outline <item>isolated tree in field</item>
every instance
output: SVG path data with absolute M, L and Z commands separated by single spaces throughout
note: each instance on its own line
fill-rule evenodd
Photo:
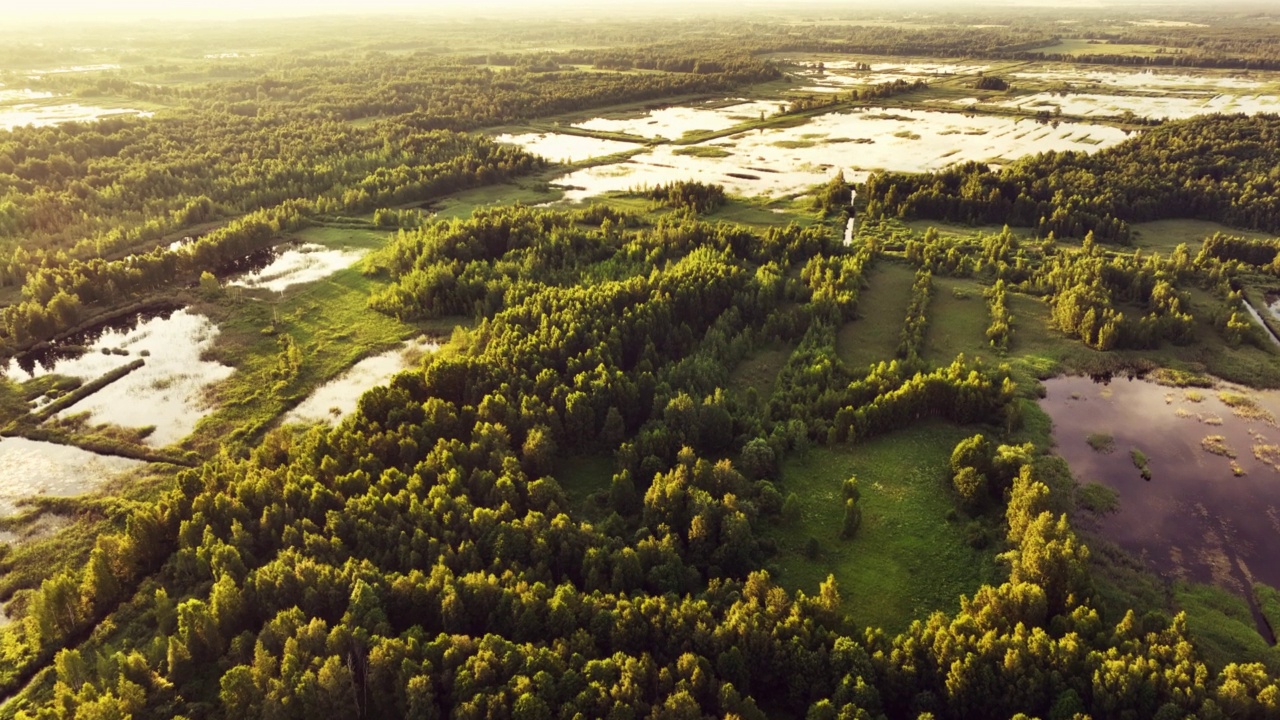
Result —
M 842 526 L 841 537 L 845 539 L 850 539 L 856 534 L 862 522 L 862 510 L 858 502 L 852 499 L 846 499 Z

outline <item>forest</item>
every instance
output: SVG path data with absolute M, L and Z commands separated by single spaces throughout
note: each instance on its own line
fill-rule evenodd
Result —
M 489 33 L 449 25 L 392 53 L 378 44 L 248 57 L 191 57 L 142 32 L 133 51 L 149 61 L 118 72 L 50 74 L 33 87 L 165 106 L 154 115 L 0 129 L 0 356 L 21 357 L 146 303 L 181 301 L 224 327 L 204 356 L 226 359 L 249 383 L 289 385 L 311 359 L 305 322 L 378 325 L 440 341 L 329 424 L 274 418 L 153 451 L 168 460 L 97 497 L 35 497 L 0 530 L 62 511 L 77 515 L 52 561 L 18 542 L 1 542 L 0 717 L 7 718 L 765 718 L 1280 718 L 1280 657 L 1258 632 L 1236 645 L 1211 615 L 1097 534 L 1088 491 L 1055 450 L 1041 382 L 1062 373 L 1156 375 L 1174 392 L 1215 382 L 1280 388 L 1274 336 L 1247 313 L 1280 273 L 1276 185 L 1280 116 L 1243 114 L 1163 121 L 1103 150 L 1034 153 L 1005 163 L 965 162 L 922 173 L 880 168 L 858 182 L 834 167 L 827 182 L 783 199 L 746 198 L 707 178 L 649 184 L 576 202 L 549 201 L 551 178 L 594 162 L 558 162 L 494 137 L 515 127 L 634 144 L 636 157 L 663 143 L 571 125 L 585 117 L 653 113 L 772 91 L 788 82 L 773 52 L 1037 59 L 1068 33 L 1032 14 L 1005 28 L 880 26 L 721 19 L 673 40 L 670 23 L 507 26 Z M 898 607 L 901 623 L 878 628 L 856 619 L 895 588 L 843 582 L 832 567 L 883 558 L 868 546 L 908 525 L 882 503 L 907 496 L 886 477 L 920 475 L 933 502 L 926 523 L 985 570 L 944 603 Z M 322 290 L 257 291 L 231 285 L 245 256 L 299 238 L 360 232 L 369 252 Z M 1187 48 L 1169 62 L 1204 67 L 1271 67 L 1274 49 L 1212 27 L 1193 37 L 1135 25 L 1106 39 Z M 73 405 L 58 376 L 0 376 L 1 443 Z M 889 472 L 798 474 L 797 463 L 862 457 L 877 442 L 892 448 Z M 868 86 L 829 104 L 862 108 L 931 91 L 925 79 Z M 804 121 L 824 106 L 793 99 L 787 112 L 734 119 L 725 138 Z M 1152 223 L 1198 221 L 1189 239 L 1150 245 Z M 926 557 L 909 560 L 911 592 L 944 582 L 919 571 Z M 926 460 L 905 439 L 947 437 Z M 113 375 L 71 389 L 88 394 L 119 379 Z M 1269 623 L 1280 603 L 1257 602 Z

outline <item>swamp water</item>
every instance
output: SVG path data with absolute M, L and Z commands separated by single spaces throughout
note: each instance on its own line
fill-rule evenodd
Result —
M 0 516 L 8 516 L 19 512 L 17 503 L 20 499 L 37 495 L 62 496 L 76 496 L 92 491 L 109 481 L 138 467 L 145 465 L 143 461 L 119 457 L 99 455 L 79 448 L 17 437 L 0 438 Z M 0 540 L 12 541 L 8 536 Z
M 365 256 L 366 251 L 361 250 L 331 249 L 315 243 L 300 243 L 273 249 L 270 254 L 264 256 L 265 264 L 251 271 L 242 274 L 228 281 L 226 285 L 256 289 L 263 289 L 273 292 L 281 292 L 294 285 L 309 283 L 322 279 L 351 266 Z
M 209 409 L 202 396 L 205 388 L 232 375 L 233 368 L 200 358 L 213 344 L 219 329 L 205 317 L 185 309 L 138 315 L 73 336 L 57 348 L 23 364 L 11 364 L 5 374 L 18 382 L 49 374 L 67 375 L 89 382 L 141 358 L 146 364 L 58 413 L 59 418 L 88 412 L 90 423 L 108 423 L 128 428 L 156 427 L 145 441 L 156 447 L 172 444 L 188 436 Z M 83 348 L 83 352 L 69 351 L 70 347 Z
M 1253 606 L 1251 586 L 1256 582 L 1280 587 L 1280 488 L 1280 392 L 1251 390 L 1223 383 L 1213 389 L 1169 388 L 1141 378 L 1098 383 L 1086 377 L 1061 377 L 1045 381 L 1047 394 L 1040 404 L 1052 419 L 1056 452 L 1067 460 L 1076 479 L 1083 484 L 1098 482 L 1116 492 L 1119 502 L 1118 511 L 1099 518 L 1097 529 L 1102 535 L 1138 557 L 1163 576 L 1216 585 L 1242 596 Z M 1131 453 L 1135 448 L 1146 456 L 1151 479 L 1144 479 Z M 1089 443 L 1092 434 L 1096 445 L 1105 446 L 1104 435 L 1113 438 L 1113 447 L 1097 450 Z
M 342 375 L 317 389 L 305 400 L 284 416 L 284 421 L 290 423 L 311 423 L 320 422 L 335 423 L 356 409 L 359 399 L 367 390 L 385 383 L 398 373 L 415 365 L 425 353 L 433 352 L 440 347 L 439 343 L 426 337 L 419 337 L 389 351 L 363 359 Z
M 595 166 L 558 177 L 552 183 L 568 188 L 564 200 L 580 201 L 599 194 L 687 180 L 723 185 L 730 194 L 775 197 L 793 196 L 829 179 L 839 167 L 850 181 L 860 182 L 874 169 L 927 173 L 963 161 L 1002 161 L 1048 150 L 1076 150 L 1092 152 L 1117 144 L 1127 137 L 1126 132 L 1110 126 L 1080 123 L 1040 123 L 1032 120 L 925 110 L 871 109 L 820 115 L 799 126 L 753 130 L 691 146 L 660 145 L 622 162 Z

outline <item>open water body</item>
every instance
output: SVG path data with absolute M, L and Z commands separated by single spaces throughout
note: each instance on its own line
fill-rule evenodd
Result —
M 1040 404 L 1052 419 L 1056 452 L 1066 459 L 1079 482 L 1099 482 L 1118 493 L 1119 511 L 1100 519 L 1097 530 L 1164 576 L 1217 585 L 1239 594 L 1253 605 L 1250 588 L 1255 581 L 1280 588 L 1280 485 L 1280 394 L 1226 385 L 1210 390 L 1168 388 L 1143 379 L 1116 379 L 1103 384 L 1086 377 L 1060 377 L 1044 382 L 1047 394 Z M 1093 433 L 1110 434 L 1114 439 L 1114 452 L 1096 452 L 1086 440 Z M 1130 455 L 1132 448 L 1140 449 L 1148 458 L 1151 480 L 1144 480 Z M 1222 392 L 1251 399 L 1256 409 L 1233 408 L 1222 400 Z M 1236 457 L 1232 458 L 1205 450 L 1206 438 L 1219 437 L 1215 445 Z
M 213 345 L 219 330 L 208 318 L 183 308 L 137 314 L 79 333 L 46 352 L 10 363 L 4 372 L 18 382 L 49 374 L 59 374 L 91 381 L 140 358 L 145 365 L 58 413 L 62 417 L 88 412 L 90 423 L 108 423 L 128 428 L 155 426 L 146 443 L 159 447 L 177 442 L 189 435 L 201 418 L 212 410 L 202 397 L 206 387 L 230 376 L 234 369 L 219 363 L 202 359 L 203 353 Z

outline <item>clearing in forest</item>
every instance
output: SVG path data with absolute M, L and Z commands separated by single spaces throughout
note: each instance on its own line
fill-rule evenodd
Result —
M 915 276 L 914 271 L 906 266 L 882 261 L 869 275 L 869 284 L 860 295 L 856 320 L 845 324 L 838 333 L 836 345 L 838 357 L 853 369 L 859 370 L 879 361 L 893 359 L 900 337 L 902 322 L 906 315 Z

